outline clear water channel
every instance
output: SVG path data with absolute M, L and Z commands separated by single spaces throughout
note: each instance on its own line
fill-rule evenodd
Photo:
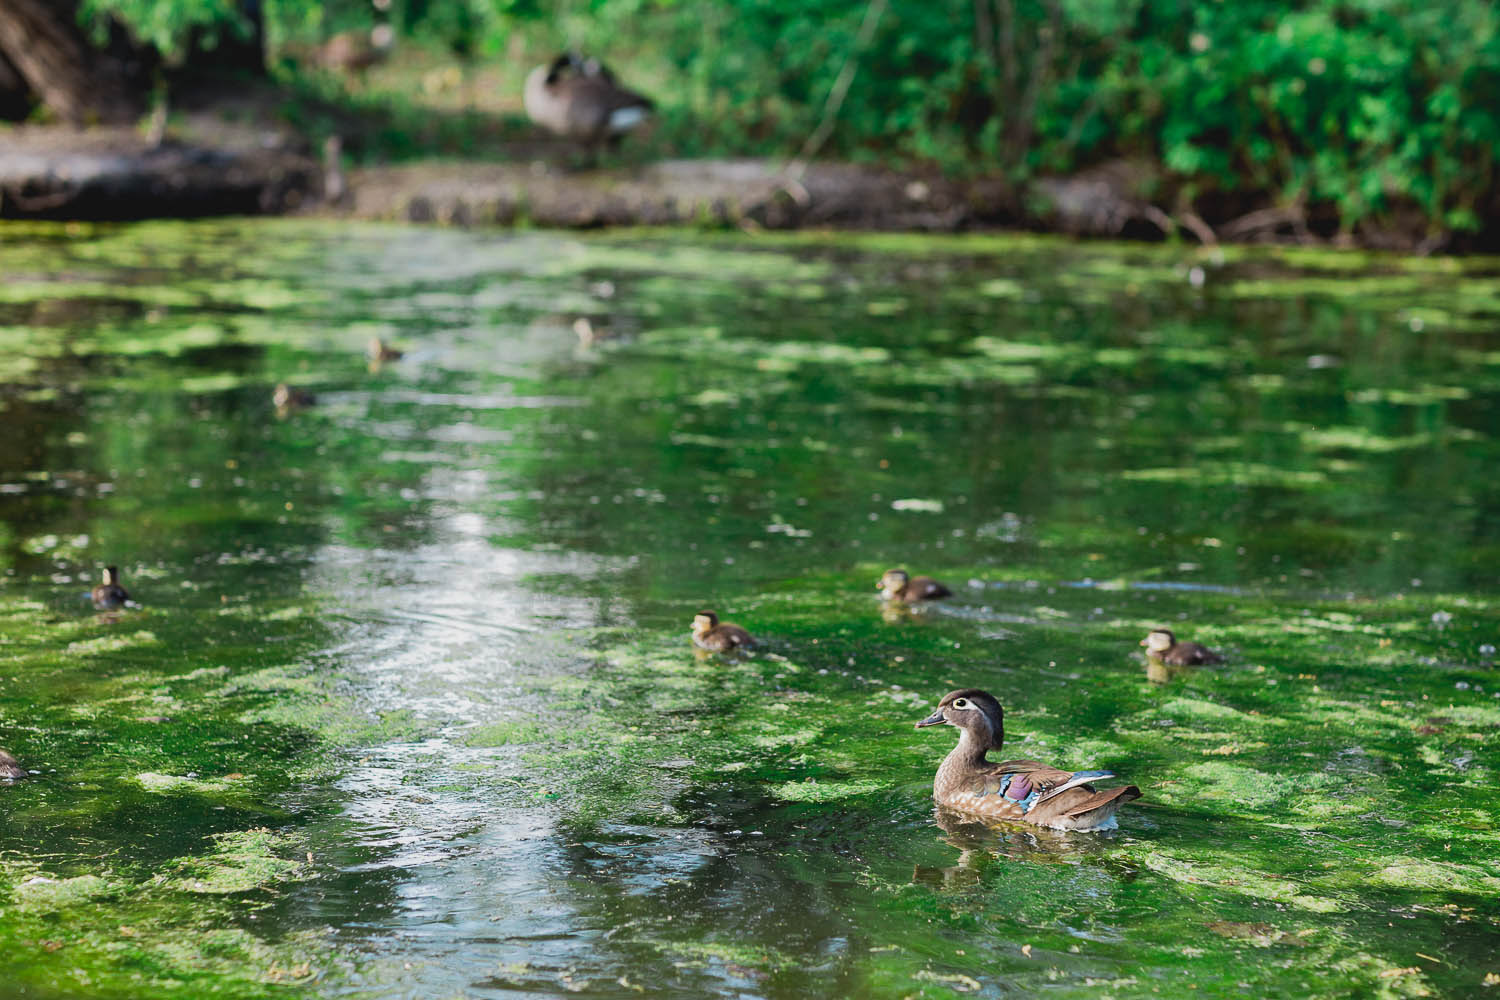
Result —
M 6 225 L 0 236 L 0 740 L 32 775 L 0 786 L 0 995 L 11 997 L 1334 997 L 1477 996 L 1500 980 L 1500 674 L 1500 262 L 1321 252 L 1079 244 L 1047 238 L 484 232 L 286 220 L 103 227 Z M 1143 791 L 1108 835 L 980 825 L 933 812 L 930 781 L 955 732 L 912 728 L 950 688 L 988 688 L 1007 707 L 1007 754 L 1113 771 Z M 892 565 L 938 577 L 957 596 L 912 614 L 883 611 L 873 581 Z M 1137 642 L 1158 624 L 1225 652 L 1221 667 L 1150 669 Z M 687 628 L 705 606 L 763 639 L 748 659 L 696 655 Z M 84 594 L 113 563 L 139 606 L 99 614 Z M 271 392 L 282 381 L 317 398 L 278 414 Z M 363 355 L 374 336 L 406 353 L 375 367 Z

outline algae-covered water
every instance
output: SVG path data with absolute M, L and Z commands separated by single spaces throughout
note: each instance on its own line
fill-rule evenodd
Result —
M 1500 716 L 1500 263 L 1327 253 L 1082 245 L 1044 239 L 493 233 L 260 221 L 0 230 L 0 744 L 36 773 L 0 789 L 0 995 L 31 997 L 440 997 L 1473 996 L 1500 982 L 1500 814 L 1495 755 Z M 1112 835 L 981 827 L 933 814 L 929 781 L 954 732 L 912 728 L 950 688 L 987 687 L 1007 706 L 1008 755 L 1111 770 L 1143 789 Z M 958 595 L 918 614 L 882 613 L 873 581 L 893 564 L 939 577 Z M 1149 671 L 1136 643 L 1161 623 L 1226 652 L 1222 667 Z M 741 662 L 694 654 L 686 629 L 705 605 L 765 640 Z M 141 607 L 101 616 L 82 595 L 113 562 Z M 316 405 L 277 415 L 271 389 L 284 381 L 317 395 Z M 375 335 L 407 352 L 372 372 L 362 350 Z M 583 348 L 572 328 L 581 317 L 602 337 Z

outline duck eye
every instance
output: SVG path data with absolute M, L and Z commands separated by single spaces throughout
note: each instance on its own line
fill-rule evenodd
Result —
M 970 707 L 969 702 L 965 699 L 960 698 L 954 702 L 953 708 L 962 710 Z

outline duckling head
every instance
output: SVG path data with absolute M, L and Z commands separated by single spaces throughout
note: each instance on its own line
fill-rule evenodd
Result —
M 900 592 L 907 584 L 910 578 L 908 573 L 901 569 L 891 569 L 884 573 L 876 586 L 883 591 L 884 596 L 890 597 Z
M 1139 645 L 1146 647 L 1149 653 L 1159 653 L 1171 648 L 1176 642 L 1174 634 L 1166 628 L 1159 628 L 1151 631 L 1146 638 L 1140 641 Z
M 694 617 L 692 625 L 692 634 L 701 635 L 710 631 L 719 624 L 719 618 L 713 610 L 702 610 Z
M 999 749 L 1003 739 L 1003 709 L 993 695 L 978 689 L 964 689 L 951 692 L 942 698 L 935 713 L 914 725 L 919 728 L 945 724 L 960 728 L 966 735 L 983 747 Z

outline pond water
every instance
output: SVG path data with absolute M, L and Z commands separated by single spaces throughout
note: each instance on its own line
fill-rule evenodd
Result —
M 1500 812 L 1494 754 L 1500 726 L 1500 262 L 1070 243 L 1051 239 L 489 233 L 280 221 L 0 229 L 0 743 L 36 774 L 0 788 L 0 995 L 33 997 L 316 995 L 350 997 L 1461 996 L 1500 980 Z M 955 733 L 912 726 L 960 686 L 986 687 L 1007 707 L 1007 755 L 1113 770 L 1143 790 L 1110 835 L 980 826 L 933 814 L 930 779 Z M 873 582 L 896 564 L 941 578 L 957 596 L 915 614 L 883 614 Z M 1227 653 L 1222 667 L 1148 671 L 1137 641 L 1163 623 Z M 706 606 L 765 640 L 743 661 L 695 655 L 686 632 Z M 111 562 L 141 607 L 103 616 L 83 596 Z M 270 396 L 280 381 L 316 394 L 316 404 L 277 415 Z M 407 353 L 371 370 L 363 346 L 378 335 Z M 600 337 L 584 347 L 572 327 L 583 317 Z

